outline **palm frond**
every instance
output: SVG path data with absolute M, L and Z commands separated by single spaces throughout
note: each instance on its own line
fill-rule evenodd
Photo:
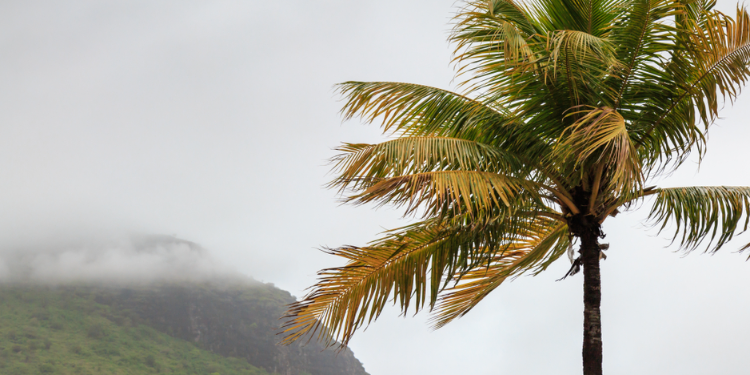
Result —
M 406 215 L 421 211 L 425 217 L 434 216 L 444 217 L 467 214 L 475 220 L 481 220 L 494 213 L 499 207 L 508 214 L 521 205 L 521 200 L 528 202 L 537 202 L 542 208 L 540 186 L 530 181 L 488 172 L 472 171 L 436 171 L 394 177 L 375 182 L 363 192 L 347 198 L 347 202 L 362 204 L 373 202 L 380 204 L 392 204 L 406 207 Z
M 611 24 L 624 9 L 626 1 L 620 0 L 535 0 L 530 6 L 533 16 L 546 31 L 561 30 L 573 30 L 587 33 L 596 37 L 606 37 L 611 31 Z
M 572 30 L 560 30 L 549 33 L 547 40 L 547 48 L 550 52 L 550 68 L 555 71 L 562 66 L 572 63 L 576 64 L 581 71 L 577 73 L 583 76 L 585 70 L 593 71 L 596 75 L 602 76 L 607 73 L 614 71 L 620 70 L 625 67 L 617 58 L 615 53 L 616 47 L 608 40 L 594 36 L 585 32 Z M 565 59 L 572 60 L 567 62 L 561 61 Z
M 469 140 L 441 137 L 402 137 L 378 144 L 353 144 L 347 143 L 337 149 L 343 153 L 332 159 L 333 169 L 339 175 L 329 186 L 341 189 L 351 188 L 356 190 L 369 188 L 373 184 L 388 178 L 418 173 L 452 170 L 469 170 L 510 174 L 522 171 L 522 163 L 513 156 L 495 147 Z
M 733 100 L 750 75 L 750 69 L 748 65 L 750 61 L 750 17 L 745 8 L 738 8 L 735 20 L 718 12 L 712 12 L 707 19 L 704 27 L 698 29 L 693 36 L 693 42 L 691 50 L 700 74 L 697 78 L 695 84 L 701 91 L 707 103 L 711 118 L 718 116 L 718 103 L 717 90 L 723 96 Z
M 673 83 L 662 89 L 662 93 L 656 92 L 655 99 L 662 101 L 643 113 L 641 122 L 645 124 L 644 131 L 639 132 L 638 147 L 645 146 L 645 151 L 651 160 L 667 157 L 672 154 L 678 154 L 677 160 L 681 162 L 694 146 L 698 146 L 701 156 L 705 139 L 702 133 L 718 116 L 720 97 L 733 100 L 750 76 L 750 17 L 745 8 L 738 8 L 736 20 L 715 11 L 704 11 L 703 17 L 697 20 L 687 19 L 688 35 L 684 53 L 675 55 L 673 59 L 674 68 L 669 70 Z M 697 127 L 696 120 L 698 116 L 704 125 L 703 131 Z
M 647 92 L 653 92 L 653 85 L 663 81 L 657 77 L 649 76 L 650 68 L 662 66 L 665 54 L 674 48 L 674 37 L 676 30 L 669 20 L 683 13 L 683 7 L 680 3 L 673 0 L 629 0 L 626 9 L 615 23 L 610 37 L 612 42 L 617 48 L 617 58 L 625 64 L 614 107 L 617 111 L 623 102 L 625 112 L 633 111 L 633 116 L 637 114 L 639 107 L 630 108 L 641 101 L 639 96 Z
M 528 128 L 533 126 L 521 121 L 513 114 L 495 102 L 469 98 L 449 91 L 427 86 L 393 82 L 347 82 L 338 86 L 347 101 L 342 110 L 346 118 L 360 116 L 366 121 L 371 122 L 381 119 L 383 128 L 401 136 L 414 137 L 446 137 L 477 141 L 498 148 L 506 153 L 523 157 L 524 163 L 532 165 L 551 150 L 549 144 L 540 139 L 543 135 Z
M 437 136 L 479 140 L 485 132 L 511 124 L 515 119 L 501 108 L 442 89 L 422 85 L 393 82 L 346 82 L 338 85 L 338 90 L 347 100 L 341 111 L 346 119 L 358 116 L 370 123 L 381 117 L 383 130 L 409 136 Z
M 655 223 L 661 223 L 660 231 L 666 228 L 667 224 L 673 221 L 676 227 L 672 241 L 679 241 L 680 246 L 687 251 L 694 250 L 708 238 L 707 251 L 715 252 L 727 242 L 732 239 L 741 224 L 743 231 L 747 230 L 750 217 L 750 187 L 712 186 L 705 187 L 684 187 L 659 189 L 656 200 L 648 219 Z
M 627 194 L 640 190 L 643 180 L 640 162 L 638 155 L 632 142 L 625 121 L 619 113 L 610 108 L 603 107 L 575 112 L 569 116 L 580 116 L 579 120 L 567 130 L 561 139 L 556 150 L 555 157 L 566 159 L 574 158 L 577 164 L 592 167 L 600 163 L 608 173 L 608 183 L 601 186 L 616 193 Z
M 432 318 L 435 328 L 439 328 L 466 314 L 508 278 L 518 276 L 530 270 L 535 275 L 547 268 L 554 261 L 564 254 L 570 245 L 569 236 L 566 224 L 549 220 L 538 220 L 535 226 L 530 226 L 512 243 L 494 256 L 489 265 L 483 264 L 460 276 L 460 280 L 458 284 L 443 291 L 438 298 Z
M 477 60 L 485 60 L 489 58 L 496 61 L 500 61 L 507 66 L 534 62 L 536 58 L 529 40 L 535 37 L 537 30 L 527 15 L 522 5 L 506 0 L 493 0 L 489 1 L 472 2 L 466 7 L 467 11 L 461 13 L 461 18 L 457 19 L 451 39 L 456 43 L 456 51 L 465 51 L 455 56 L 458 61 L 470 59 Z
M 450 39 L 455 43 L 454 62 L 459 66 L 458 75 L 472 74 L 470 78 L 461 83 L 473 90 L 481 90 L 485 88 L 501 88 L 505 86 L 509 75 L 515 76 L 517 83 L 520 76 L 530 72 L 532 78 L 537 67 L 537 60 L 542 56 L 537 56 L 537 52 L 543 48 L 543 39 L 539 37 L 541 34 L 523 4 L 507 0 L 491 0 L 489 1 L 470 1 L 457 18 Z M 533 84 L 534 79 L 530 79 L 528 83 Z
M 316 334 L 329 345 L 346 345 L 354 332 L 377 318 L 390 300 L 397 304 L 405 314 L 412 306 L 417 312 L 427 304 L 434 306 L 437 296 L 452 276 L 475 267 L 479 263 L 500 252 L 514 240 L 516 233 L 522 233 L 527 226 L 539 226 L 532 220 L 497 221 L 485 226 L 448 226 L 445 222 L 430 220 L 386 233 L 385 237 L 365 247 L 347 246 L 329 250 L 333 254 L 349 260 L 346 266 L 319 271 L 320 280 L 306 297 L 291 305 L 285 315 L 284 342 L 288 343 L 309 334 Z

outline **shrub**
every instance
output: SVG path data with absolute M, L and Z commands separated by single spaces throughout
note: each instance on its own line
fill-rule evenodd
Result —
M 15 345 L 12 347 L 12 351 L 15 353 L 18 353 L 22 351 L 22 347 L 19 345 Z
M 151 367 L 155 367 L 156 363 L 155 358 L 153 355 L 150 354 L 145 357 L 144 362 L 147 366 Z
M 105 335 L 105 331 L 103 326 L 99 323 L 93 323 L 88 327 L 87 331 L 87 335 L 92 338 L 96 339 L 100 339 L 104 337 Z
M 43 374 L 50 374 L 55 372 L 55 368 L 53 365 L 49 364 L 43 364 L 39 366 L 39 372 Z
M 119 349 L 115 346 L 108 344 L 96 344 L 91 347 L 91 351 L 100 356 L 107 357 L 117 356 L 121 355 Z
M 38 310 L 31 316 L 41 321 L 49 320 L 50 316 L 49 312 L 45 310 Z
M 37 337 L 37 335 L 35 331 L 32 327 L 26 326 L 28 327 L 24 327 L 24 334 L 27 338 L 32 339 L 36 339 Z

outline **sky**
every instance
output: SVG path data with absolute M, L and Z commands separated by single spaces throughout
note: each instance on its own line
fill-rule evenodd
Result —
M 128 233 L 169 235 L 192 241 L 211 252 L 211 260 L 302 297 L 319 269 L 340 265 L 342 261 L 318 251 L 321 246 L 364 245 L 384 230 L 408 223 L 397 208 L 341 205 L 336 193 L 323 187 L 331 178 L 327 161 L 341 142 L 377 142 L 385 139 L 376 126 L 343 120 L 338 113 L 342 104 L 332 85 L 349 80 L 414 82 L 448 89 L 456 88 L 448 35 L 457 4 L 453 0 L 351 1 L 189 1 L 17 1 L 0 1 L 0 229 L 0 250 L 23 248 L 31 243 L 55 243 L 81 237 L 104 237 Z M 750 262 L 734 251 L 750 241 L 750 236 L 742 236 L 716 255 L 676 253 L 669 240 L 644 222 L 651 202 L 645 202 L 637 212 L 624 213 L 604 224 L 611 250 L 602 265 L 604 365 L 606 374 L 746 374 L 746 348 L 750 343 Z M 556 282 L 570 267 L 562 258 L 539 277 L 523 277 L 502 286 L 465 317 L 435 332 L 427 325 L 428 314 L 402 317 L 390 307 L 374 325 L 356 335 L 349 345 L 371 375 L 428 374 L 575 374 L 581 372 L 582 276 Z M 657 181 L 660 186 L 707 185 L 750 185 L 745 152 L 750 133 L 750 93 L 725 108 L 709 135 L 708 152 L 699 169 L 694 158 L 673 175 Z M 719 1 L 718 8 L 731 14 L 735 2 Z

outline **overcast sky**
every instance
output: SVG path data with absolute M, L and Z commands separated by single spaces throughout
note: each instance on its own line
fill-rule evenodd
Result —
M 453 72 L 447 38 L 455 8 L 453 0 L 375 1 L 95 1 L 2 1 L 0 7 L 0 239 L 3 248 L 57 238 L 127 232 L 174 235 L 203 245 L 220 262 L 301 296 L 321 268 L 339 265 L 339 260 L 315 250 L 320 246 L 363 245 L 383 230 L 407 223 L 396 209 L 340 206 L 335 193 L 322 187 L 330 178 L 326 161 L 340 142 L 376 142 L 382 138 L 377 127 L 353 121 L 342 123 L 332 85 L 347 80 L 405 81 L 452 89 Z M 717 255 L 674 253 L 666 239 L 642 224 L 651 202 L 646 202 L 637 213 L 622 214 L 604 225 L 611 248 L 602 266 L 604 363 L 606 374 L 747 374 L 747 348 L 750 344 L 750 263 L 733 251 L 750 240 L 744 235 Z M 570 267 L 563 258 L 541 276 L 521 278 L 500 288 L 466 317 L 436 332 L 428 328 L 426 314 L 401 319 L 393 308 L 367 330 L 356 335 L 350 347 L 372 375 L 427 374 L 580 374 L 582 326 L 582 276 L 555 283 Z M 746 164 L 750 97 L 748 93 L 722 112 L 723 117 L 711 131 L 708 152 L 699 172 L 694 162 L 687 163 L 680 172 L 659 182 L 664 186 L 699 185 L 750 185 Z M 719 1 L 719 9 L 733 12 L 734 1 Z

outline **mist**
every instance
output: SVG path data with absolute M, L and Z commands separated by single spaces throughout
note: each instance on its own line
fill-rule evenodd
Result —
M 184 283 L 226 280 L 251 280 L 216 259 L 205 249 L 196 243 L 165 235 L 131 235 L 112 236 L 92 235 L 87 236 L 46 238 L 42 241 L 30 242 L 24 245 L 6 246 L 0 253 L 0 283 L 12 284 L 19 283 L 46 284 L 51 285 L 76 283 L 118 285 L 144 285 L 156 282 Z

